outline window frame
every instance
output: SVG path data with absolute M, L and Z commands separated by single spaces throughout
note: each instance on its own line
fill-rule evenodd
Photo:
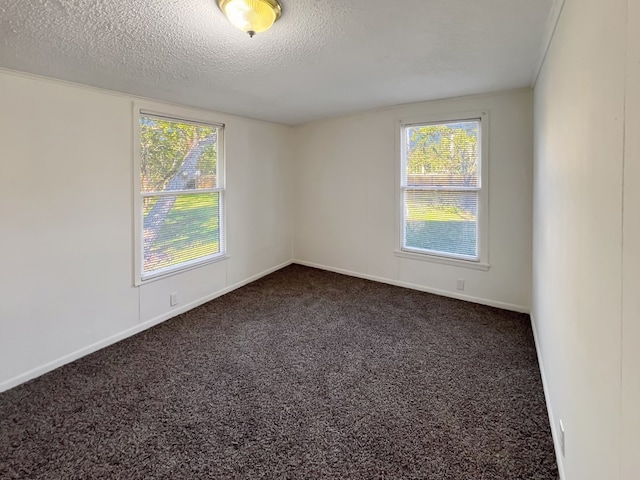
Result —
M 227 252 L 226 231 L 226 178 L 225 123 L 221 122 L 219 118 L 206 112 L 195 112 L 187 108 L 171 107 L 146 103 L 133 102 L 133 190 L 134 258 L 134 286 L 138 286 L 229 258 Z M 141 137 L 140 120 L 141 116 L 147 116 L 187 123 L 211 126 L 218 129 L 217 138 L 217 162 L 216 167 L 217 187 L 195 190 L 191 189 L 149 193 L 141 191 L 141 168 L 142 160 L 140 148 Z M 183 194 L 211 194 L 218 193 L 219 197 L 219 252 L 159 269 L 149 273 L 144 273 L 143 214 L 143 202 L 145 197 L 176 196 Z
M 396 150 L 398 157 L 396 172 L 396 202 L 397 206 L 396 233 L 396 248 L 394 253 L 398 257 L 487 271 L 490 267 L 489 260 L 489 142 L 489 110 L 484 110 L 426 115 L 402 119 L 397 122 L 396 137 Z M 406 129 L 413 126 L 452 123 L 466 121 L 479 121 L 478 139 L 479 143 L 479 189 L 471 189 L 478 192 L 477 237 L 477 257 L 470 258 L 466 256 L 434 251 L 424 251 L 405 247 L 406 212 L 405 203 L 405 194 L 407 187 L 405 183 L 406 161 L 406 153 L 404 147 L 404 140 Z M 462 191 L 466 189 L 451 188 L 452 191 Z M 426 192 L 438 190 L 425 188 Z

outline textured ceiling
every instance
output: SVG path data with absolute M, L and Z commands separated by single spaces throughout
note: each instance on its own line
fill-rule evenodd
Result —
M 295 124 L 370 108 L 514 88 L 530 85 L 541 54 L 547 21 L 554 0 L 281 0 L 284 14 L 271 30 L 252 38 L 231 26 L 212 0 L 4 0 L 0 1 L 0 66 L 147 97 L 289 124 Z

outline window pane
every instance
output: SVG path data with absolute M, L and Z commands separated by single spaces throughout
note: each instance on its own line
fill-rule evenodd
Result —
M 405 248 L 424 250 L 449 254 L 477 257 L 477 230 L 478 192 L 465 192 L 406 190 L 405 195 Z
M 475 120 L 438 124 L 406 127 L 404 143 L 406 163 L 405 176 L 404 181 L 406 186 L 451 187 L 479 187 L 478 156 L 478 143 L 479 121 Z
M 197 124 L 175 120 L 171 120 L 141 115 L 140 120 L 141 154 L 141 192 L 152 192 L 214 188 L 219 187 L 217 178 L 218 154 L 218 128 L 214 126 Z
M 149 273 L 160 269 L 203 257 L 215 254 L 220 252 L 220 194 L 216 192 L 204 194 L 186 194 L 174 196 L 150 197 L 146 198 L 143 206 L 144 256 L 143 272 Z

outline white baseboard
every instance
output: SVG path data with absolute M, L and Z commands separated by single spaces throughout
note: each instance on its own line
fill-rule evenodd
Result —
M 559 440 L 559 435 L 557 429 L 556 417 L 554 415 L 550 399 L 550 392 L 545 371 L 545 367 L 543 361 L 536 324 L 533 311 L 530 315 L 531 321 L 531 325 L 533 333 L 537 356 L 543 387 L 551 430 L 555 453 L 559 474 L 559 480 L 566 480 L 564 469 L 563 458 Z
M 522 313 L 529 313 L 529 307 L 522 306 L 461 294 L 454 292 L 427 287 L 420 285 L 402 281 L 375 276 L 314 263 L 300 260 L 293 260 L 293 263 L 320 269 L 355 277 L 406 288 L 425 292 L 470 302 Z
M 143 331 L 219 297 L 283 268 L 294 262 L 288 261 L 218 291 L 159 316 L 118 333 L 45 364 L 18 375 L 10 379 L 0 383 L 0 392 L 5 391 L 74 361 Z
M 99 341 L 52 361 L 37 367 L 0 383 L 0 392 L 10 389 L 62 366 L 145 330 L 176 316 L 252 282 L 260 278 L 283 268 L 293 263 L 383 283 L 412 289 L 509 310 L 527 314 L 530 310 L 526 307 L 499 302 L 437 289 L 430 288 L 415 284 L 360 273 L 299 260 L 293 260 L 278 265 L 230 286 L 171 311 Z

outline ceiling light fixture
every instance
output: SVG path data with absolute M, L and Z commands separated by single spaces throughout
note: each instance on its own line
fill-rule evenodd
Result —
M 234 26 L 239 29 L 248 33 L 252 37 L 256 34 L 267 30 L 279 19 L 282 13 L 282 9 L 277 0 L 217 0 L 220 8 Z

